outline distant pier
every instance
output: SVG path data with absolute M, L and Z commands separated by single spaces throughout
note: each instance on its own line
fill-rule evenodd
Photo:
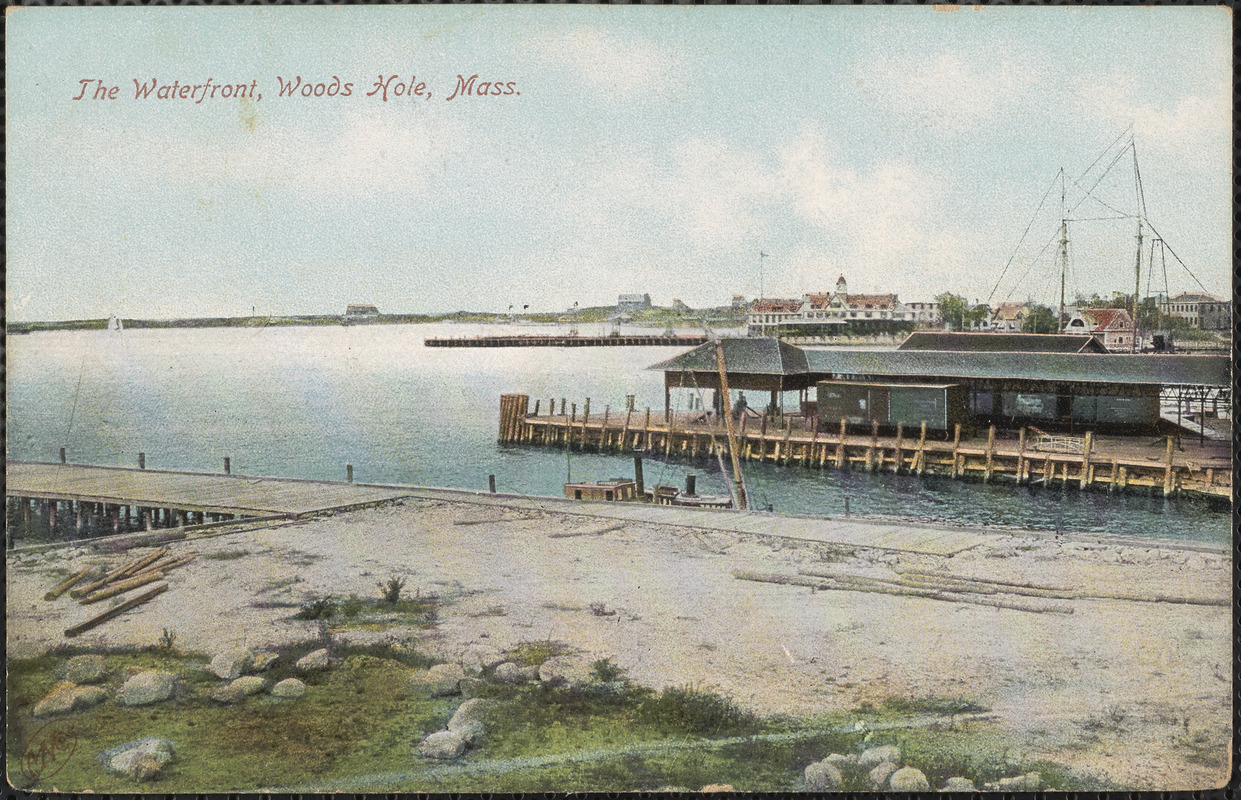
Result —
M 512 335 L 451 338 L 427 338 L 423 344 L 428 347 L 606 347 L 658 346 L 677 347 L 695 346 L 707 343 L 707 335 L 627 335 L 613 334 L 600 336 L 556 335 Z

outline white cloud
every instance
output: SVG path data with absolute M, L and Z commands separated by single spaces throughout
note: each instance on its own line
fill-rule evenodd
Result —
M 1094 81 L 1082 87 L 1077 98 L 1077 111 L 1119 129 L 1132 123 L 1140 148 L 1151 148 L 1159 152 L 1196 161 L 1205 167 L 1227 168 L 1227 160 L 1221 161 L 1218 149 L 1229 147 L 1232 121 L 1231 91 L 1227 84 L 1222 83 L 1208 96 L 1196 94 L 1182 96 L 1173 103 L 1143 102 L 1135 99 L 1136 91 L 1125 81 L 1118 79 Z

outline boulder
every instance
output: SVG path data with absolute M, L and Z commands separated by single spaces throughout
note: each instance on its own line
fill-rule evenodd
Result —
M 1024 775 L 999 779 L 995 784 L 996 791 L 1005 792 L 1023 792 L 1027 791 L 1034 792 L 1040 791 L 1042 787 L 1041 774 L 1037 772 L 1031 772 Z
M 890 745 L 871 748 L 864 751 L 858 759 L 858 765 L 863 769 L 868 771 L 884 762 L 889 762 L 897 766 L 901 764 L 902 755 L 899 747 Z
M 427 695 L 431 697 L 441 697 L 455 695 L 460 693 L 460 681 L 466 677 L 464 670 L 459 664 L 438 664 L 427 670 L 416 672 L 409 678 L 408 685 L 413 690 Z
M 494 679 L 500 683 L 511 684 L 518 684 L 525 683 L 528 679 L 527 673 L 515 663 L 506 661 L 497 665 L 493 674 Z
M 925 792 L 930 791 L 929 782 L 924 773 L 915 768 L 907 766 L 894 772 L 889 779 L 889 790 L 893 792 Z
M 434 732 L 423 739 L 419 745 L 419 754 L 426 758 L 441 759 L 454 759 L 462 755 L 466 748 L 466 740 L 459 734 L 449 730 Z
M 295 678 L 288 678 L 277 683 L 271 690 L 272 696 L 285 699 L 293 699 L 299 697 L 305 693 L 307 688 L 305 683 Z
M 250 665 L 247 672 L 254 673 L 265 671 L 274 663 L 279 659 L 278 654 L 270 651 L 261 651 L 253 654 Z
M 208 670 L 213 674 L 222 679 L 231 681 L 240 677 L 250 669 L 253 659 L 253 653 L 247 649 L 233 649 L 215 655 L 209 665 Z
M 210 698 L 217 702 L 230 704 L 239 702 L 249 696 L 258 693 L 267 687 L 267 680 L 257 676 L 242 676 L 223 686 L 218 687 L 210 693 Z
M 100 753 L 96 758 L 106 769 L 134 780 L 145 781 L 157 778 L 166 764 L 174 759 L 174 744 L 166 739 L 149 737 L 143 739 L 132 741 Z
M 504 661 L 504 656 L 497 648 L 487 645 L 474 644 L 466 648 L 461 657 L 460 662 L 466 674 L 472 676 L 478 676 L 485 670 L 494 667 Z
M 327 669 L 330 663 L 330 658 L 326 649 L 319 649 L 308 654 L 297 661 L 294 668 L 301 672 L 311 672 Z
M 459 681 L 458 686 L 461 695 L 466 698 L 476 698 L 485 696 L 488 684 L 485 680 L 474 677 L 465 677 Z
M 101 679 L 106 674 L 106 664 L 104 656 L 95 654 L 88 654 L 71 657 L 64 667 L 64 680 L 77 684 L 92 683 Z
M 884 789 L 889 779 L 897 770 L 896 765 L 889 761 L 883 761 L 873 768 L 868 774 L 869 788 L 876 791 L 880 791 Z
M 33 715 L 41 717 L 67 713 L 96 705 L 106 699 L 107 693 L 103 688 L 92 686 L 80 686 L 74 683 L 66 681 L 57 684 L 33 709 Z
M 489 704 L 485 699 L 475 698 L 464 701 L 457 709 L 447 724 L 447 729 L 451 731 L 458 731 L 471 722 L 483 723 L 483 719 Z
M 939 791 L 944 792 L 976 792 L 977 789 L 973 782 L 963 777 L 950 777 Z
M 535 676 L 539 681 L 552 685 L 568 684 L 573 685 L 589 682 L 592 678 L 590 664 L 585 658 L 566 656 L 555 656 L 545 661 L 538 668 Z
M 837 792 L 841 790 L 842 784 L 842 777 L 840 769 L 834 764 L 824 760 L 810 764 L 805 768 L 803 790 L 809 792 Z
M 473 747 L 481 742 L 485 734 L 485 729 L 483 723 L 475 720 L 471 720 L 463 723 L 451 730 L 461 736 L 467 746 Z
M 165 671 L 157 670 L 140 671 L 125 681 L 118 691 L 115 698 L 118 703 L 129 706 L 144 705 L 168 700 L 180 691 L 182 684 L 179 676 Z
M 834 765 L 839 769 L 858 767 L 859 756 L 855 754 L 841 754 L 836 753 L 828 755 L 823 761 Z

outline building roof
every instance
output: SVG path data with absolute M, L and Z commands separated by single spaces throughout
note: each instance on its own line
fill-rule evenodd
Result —
M 801 307 L 801 301 L 793 299 L 777 299 L 770 298 L 756 300 L 752 307 L 753 311 L 759 313 L 788 313 L 795 312 Z
M 893 294 L 847 294 L 846 300 L 848 307 L 856 309 L 895 309 L 897 295 Z
M 910 334 L 899 346 L 899 350 L 919 350 L 989 352 L 1048 352 L 1071 353 L 1108 353 L 1107 349 L 1093 336 L 1082 334 L 1035 334 L 1013 333 L 927 331 L 917 331 Z
M 1182 303 L 1205 302 L 1221 302 L 1221 298 L 1202 293 L 1183 292 L 1164 301 L 1166 303 Z
M 730 374 L 792 375 L 808 373 L 806 352 L 799 348 L 774 338 L 722 338 L 726 371 Z M 693 371 L 698 372 L 714 372 L 718 369 L 713 340 L 691 350 L 652 366 L 648 369 L 669 372 Z
M 1194 385 L 1221 386 L 1230 384 L 1230 359 L 1224 356 L 1152 355 L 1120 355 L 1085 353 L 1024 352 L 1016 359 L 1011 352 L 990 352 L 809 350 L 806 357 L 810 372 L 836 376 L 917 377 L 921 380 L 948 379 L 995 379 L 1139 385 Z
M 1023 313 L 1025 309 L 1025 304 L 1018 302 L 1002 302 L 997 305 L 992 315 L 995 318 L 1011 321 L 1017 320 Z
M 879 378 L 917 378 L 919 382 L 948 381 L 963 379 L 1003 379 L 1097 384 L 1222 386 L 1231 384 L 1229 356 L 1195 355 L 1118 355 L 1087 353 L 1023 352 L 1017 357 L 1010 351 L 856 350 L 799 348 L 772 338 L 723 338 L 726 372 L 733 374 L 799 376 L 805 379 L 840 378 L 851 380 Z M 667 372 L 715 372 L 714 344 L 710 342 L 650 367 Z
M 1097 332 L 1102 332 L 1110 328 L 1115 329 L 1131 329 L 1133 325 L 1131 317 L 1126 309 L 1106 308 L 1082 308 L 1077 312 L 1085 318 L 1094 322 L 1095 326 L 1093 330 Z

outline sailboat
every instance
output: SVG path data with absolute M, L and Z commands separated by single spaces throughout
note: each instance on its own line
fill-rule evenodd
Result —
M 120 318 L 114 315 L 110 316 L 107 325 L 107 330 L 112 331 L 119 333 L 123 332 L 123 324 Z

